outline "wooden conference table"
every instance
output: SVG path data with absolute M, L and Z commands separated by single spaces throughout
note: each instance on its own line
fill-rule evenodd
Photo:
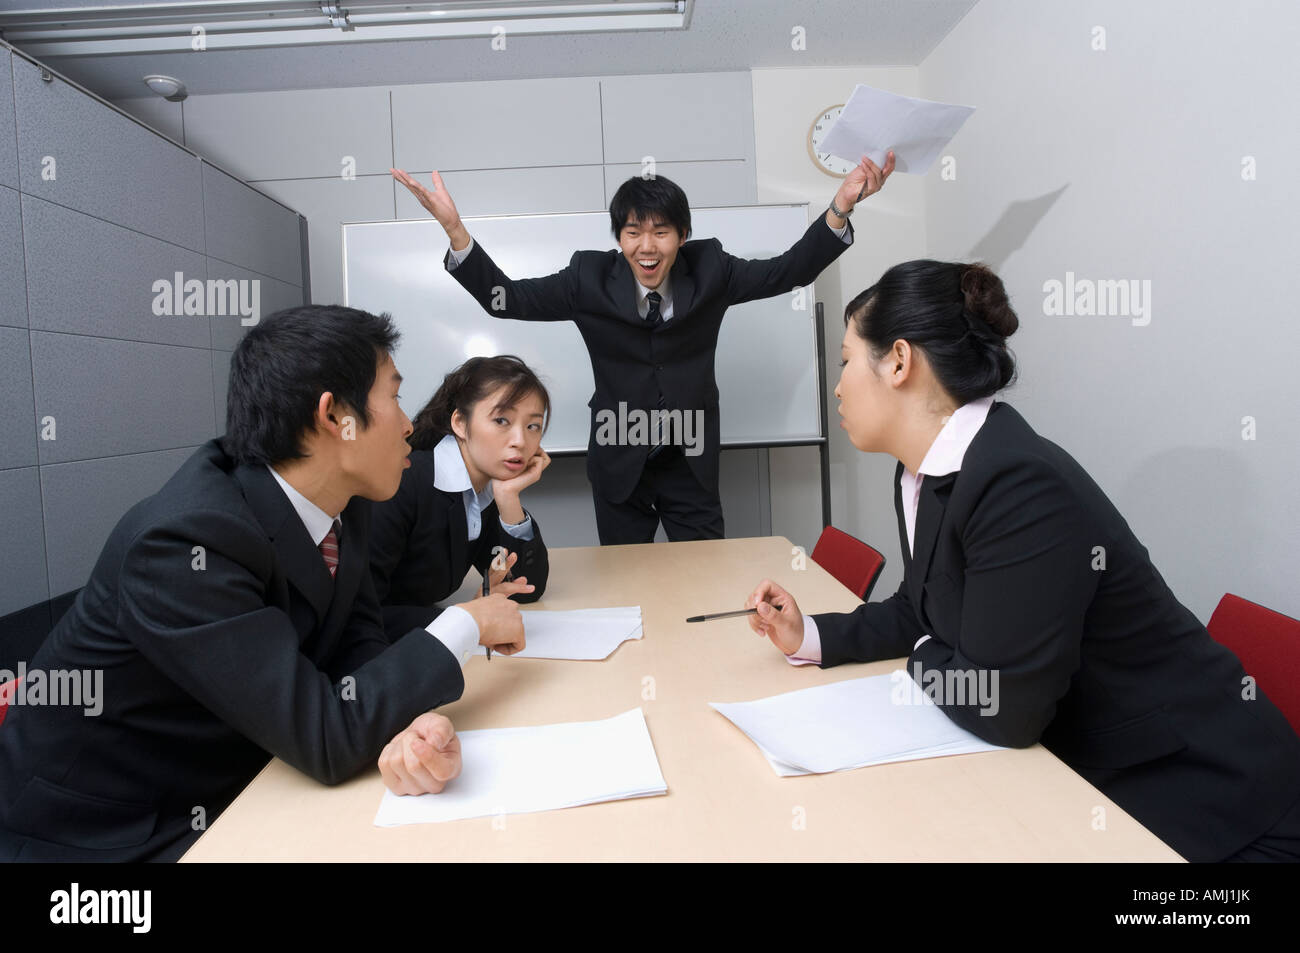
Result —
M 808 557 L 805 569 L 793 569 L 792 543 L 783 537 L 550 550 L 550 580 L 540 610 L 640 604 L 643 610 L 644 639 L 624 643 L 604 662 L 587 662 L 474 657 L 465 668 L 466 688 L 462 699 L 442 709 L 459 730 L 603 719 L 642 706 L 669 794 L 538 813 L 379 829 L 372 824 L 384 790 L 377 767 L 336 787 L 324 786 L 274 758 L 188 852 L 183 861 L 829 861 L 1179 861 L 1176 853 L 1041 746 L 892 764 L 822 775 L 779 778 L 748 737 L 706 703 L 750 700 L 813 685 L 891 672 L 900 660 L 830 669 L 790 666 L 768 640 L 752 633 L 744 617 L 687 626 L 686 616 L 739 608 L 762 577 L 771 577 L 791 591 L 804 611 L 850 611 L 859 601 Z M 1104 808 L 1104 829 L 1096 829 L 1097 807 Z

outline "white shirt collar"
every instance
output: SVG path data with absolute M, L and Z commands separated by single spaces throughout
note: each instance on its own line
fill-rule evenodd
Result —
M 314 544 L 319 547 L 333 525 L 337 517 L 331 516 L 317 506 L 292 486 L 273 468 L 269 466 L 267 468 L 286 495 L 308 532 Z
M 672 300 L 670 282 L 671 276 L 667 275 L 657 289 L 651 289 L 634 280 L 637 286 L 638 308 L 648 312 L 648 306 L 646 300 L 651 290 L 657 291 L 662 299 L 660 305 L 661 314 L 667 310 Z
M 918 469 L 917 475 L 940 476 L 959 471 L 969 446 L 984 423 L 994 401 L 993 396 L 972 401 L 956 409 L 942 427 Z
M 469 491 L 479 498 L 484 508 L 492 501 L 492 481 L 489 480 L 482 493 L 475 493 L 456 438 L 454 434 L 447 434 L 436 446 L 434 450 L 435 471 L 434 480 L 435 488 L 447 492 L 462 492 Z

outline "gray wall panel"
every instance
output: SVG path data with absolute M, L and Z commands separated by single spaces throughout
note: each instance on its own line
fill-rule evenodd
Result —
M 27 289 L 25 280 L 20 196 L 16 190 L 0 186 L 0 326 L 27 327 Z
M 730 161 L 688 162 L 656 162 L 655 172 L 669 179 L 686 191 L 690 205 L 694 208 L 718 206 L 757 204 L 757 195 L 752 164 L 743 160 Z M 638 164 L 606 165 L 606 206 L 619 186 L 628 178 L 642 174 L 642 167 Z
M 38 68 L 21 58 L 13 59 L 21 191 L 198 251 L 204 248 L 199 161 L 131 119 L 90 98 L 61 79 L 43 83 Z M 49 182 L 42 177 L 43 157 L 54 158 L 56 178 Z
M 307 219 L 309 226 L 309 247 L 312 302 L 324 304 L 342 303 L 344 299 L 343 284 L 341 228 L 342 223 L 392 220 L 393 214 L 392 179 L 386 171 L 382 176 L 369 175 L 350 180 L 335 178 L 258 182 L 258 188 L 296 210 Z M 416 206 L 421 215 L 428 213 Z
M 392 160 L 388 92 L 386 87 L 363 87 L 325 90 L 305 90 L 247 94 L 194 96 L 184 104 L 188 146 L 246 181 L 298 177 L 338 178 L 344 170 L 344 157 L 352 157 L 355 174 L 387 174 Z
M 601 80 L 606 163 L 641 163 L 643 156 L 652 156 L 658 161 L 740 158 L 752 157 L 754 148 L 752 81 L 749 73 L 672 74 L 612 77 Z
M 207 273 L 204 256 L 189 250 L 36 198 L 23 197 L 24 230 L 32 328 L 204 348 L 211 344 L 207 315 L 153 314 L 155 297 L 164 299 L 166 308 L 175 311 L 174 294 L 169 290 L 195 279 L 203 281 Z M 156 281 L 167 281 L 167 288 L 154 292 Z
M 55 417 L 57 440 L 39 440 L 40 463 L 44 464 L 197 445 L 213 436 L 214 416 L 211 358 L 208 349 L 177 347 L 44 332 L 32 332 L 32 341 L 37 418 Z
M 203 163 L 202 183 L 205 230 L 208 256 L 248 268 L 296 285 L 301 282 L 301 256 L 297 213 L 272 202 L 258 192 L 207 163 Z
M 163 452 L 138 454 L 40 467 L 49 565 L 49 585 L 51 593 L 60 594 L 84 585 L 112 529 L 132 505 L 157 491 L 192 453 L 194 448 L 182 448 Z
M 11 328 L 0 328 L 0 469 L 36 465 L 36 436 L 30 355 L 29 332 L 23 329 Z
M 302 289 L 296 284 L 290 284 L 214 259 L 208 259 L 208 273 L 213 279 L 257 282 L 256 287 L 251 284 L 245 286 L 251 295 L 255 287 L 258 298 L 258 321 L 276 311 L 303 303 Z M 244 319 L 241 315 L 210 316 L 212 348 L 220 350 L 232 350 L 246 331 L 258 322 L 246 326 L 242 323 Z
M 215 434 L 219 436 L 225 433 L 226 409 L 229 378 L 230 360 L 233 352 L 214 350 L 211 353 L 212 360 L 214 397 L 214 412 Z
M 0 534 L 0 607 L 0 617 L 50 598 L 47 580 L 44 530 L 42 518 L 40 478 L 36 467 L 0 471 L 0 512 L 5 513 L 5 532 Z
M 0 51 L 0 184 L 17 187 L 19 182 L 13 104 L 11 53 L 6 48 Z
M 134 98 L 115 101 L 114 105 L 140 120 L 153 129 L 184 146 L 183 112 L 184 104 L 170 102 L 154 95 L 144 98 Z
M 448 173 L 443 179 L 462 216 L 503 215 L 599 211 L 608 207 L 603 197 L 603 177 L 599 166 L 568 167 L 458 172 Z M 397 220 L 426 219 L 431 216 L 403 186 L 397 185 Z M 418 180 L 427 186 L 430 181 L 429 170 L 418 172 Z
M 396 87 L 392 90 L 393 145 L 396 166 L 405 170 L 431 168 L 459 170 L 570 165 L 602 162 L 598 79 L 579 78 L 446 84 Z

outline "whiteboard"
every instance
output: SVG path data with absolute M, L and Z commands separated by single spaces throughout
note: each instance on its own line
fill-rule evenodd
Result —
M 394 359 L 404 378 L 401 404 L 413 419 L 449 371 L 471 357 L 512 353 L 535 370 L 550 393 L 553 414 L 543 444 L 552 454 L 587 450 L 594 379 L 585 343 L 573 322 L 532 322 L 492 317 L 446 272 L 442 260 L 449 246 L 444 230 L 431 218 L 417 221 L 346 224 L 342 227 L 346 304 L 374 313 L 388 312 L 403 335 Z M 722 445 L 816 443 L 822 439 L 813 290 L 808 287 L 797 310 L 792 294 L 732 306 L 723 319 L 715 355 Z M 467 229 L 511 279 L 549 275 L 567 266 L 574 250 L 616 248 L 606 212 L 465 218 Z M 806 204 L 692 209 L 692 237 L 717 237 L 730 254 L 747 258 L 771 258 L 787 250 L 808 228 Z

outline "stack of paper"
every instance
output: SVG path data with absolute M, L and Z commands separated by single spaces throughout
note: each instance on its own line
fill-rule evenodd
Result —
M 918 687 L 904 670 L 887 675 L 851 680 L 791 692 L 745 703 L 709 703 L 753 740 L 779 776 L 829 772 L 891 762 L 995 750 L 1001 746 L 990 744 L 954 724 Z
M 859 84 L 854 89 L 840 116 L 821 142 L 820 150 L 857 164 L 863 154 L 883 168 L 888 150 L 895 151 L 896 170 L 901 173 L 924 174 L 972 113 L 973 107 L 948 104 L 903 96 Z
M 551 810 L 605 801 L 664 794 L 668 791 L 640 708 L 600 721 L 460 732 L 463 771 L 438 794 L 398 796 L 386 790 L 374 822 L 379 827 Z
M 525 635 L 525 649 L 508 657 L 583 660 L 604 660 L 624 641 L 642 638 L 643 632 L 640 606 L 553 611 L 529 610 L 522 612 Z

